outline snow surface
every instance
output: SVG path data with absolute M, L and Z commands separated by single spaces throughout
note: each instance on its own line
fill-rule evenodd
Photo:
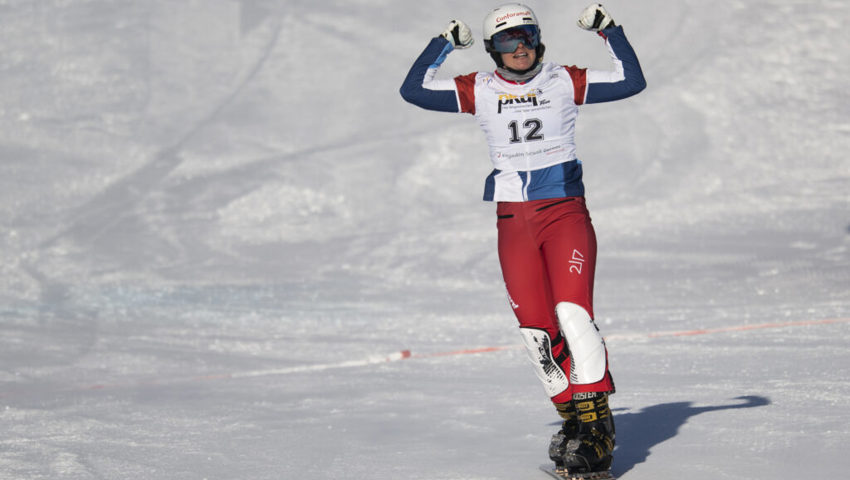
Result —
M 446 77 L 492 66 L 480 43 L 480 21 L 493 2 L 90 0 L 5 0 L 0 9 L 0 479 L 536 479 L 558 420 L 524 355 L 500 277 L 495 250 L 494 205 L 480 201 L 489 166 L 483 136 L 469 116 L 425 112 L 403 102 L 397 91 L 415 55 L 454 17 L 469 22 L 479 42 L 470 50 L 452 53 L 441 74 Z M 850 89 L 850 4 L 843 0 L 610 1 L 605 4 L 625 27 L 646 72 L 649 89 L 625 102 L 583 107 L 577 135 L 599 244 L 596 296 L 597 321 L 607 337 L 618 393 L 611 398 L 619 433 L 614 472 L 625 480 L 847 478 L 850 435 Z M 608 69 L 607 54 L 599 38 L 574 26 L 584 3 L 530 1 L 541 20 L 550 61 Z

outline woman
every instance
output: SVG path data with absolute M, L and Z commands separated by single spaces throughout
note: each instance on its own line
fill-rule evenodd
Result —
M 434 79 L 441 64 L 453 49 L 470 47 L 474 39 L 464 22 L 453 20 L 441 35 L 433 39 L 413 64 L 399 92 L 406 101 L 426 109 L 474 114 L 486 136 L 494 169 L 485 182 L 484 199 L 497 202 L 498 253 L 506 287 L 526 348 L 541 382 L 564 421 L 559 432 L 554 435 L 549 452 L 558 469 L 572 473 L 603 472 L 610 468 L 614 443 L 614 422 L 606 399 L 615 389 L 608 367 L 606 346 L 593 320 L 592 296 L 596 255 L 595 234 L 585 204 L 581 162 L 577 158 L 574 137 L 578 105 L 605 102 L 630 97 L 646 87 L 637 57 L 625 36 L 601 4 L 590 5 L 580 14 L 579 27 L 599 33 L 605 40 L 615 68 L 609 72 L 569 67 L 543 61 L 544 50 L 537 19 L 531 9 L 521 4 L 507 4 L 494 9 L 484 20 L 484 44 L 496 65 L 495 71 L 477 72 L 451 79 Z

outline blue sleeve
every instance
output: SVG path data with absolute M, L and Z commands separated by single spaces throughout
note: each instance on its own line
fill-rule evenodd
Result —
M 425 109 L 446 112 L 460 112 L 456 90 L 433 90 L 425 88 L 423 84 L 429 70 L 438 68 L 453 49 L 452 44 L 442 37 L 435 37 L 415 61 L 407 75 L 400 89 L 400 93 L 404 100 Z
M 612 81 L 594 81 L 592 77 L 588 78 L 585 104 L 613 101 L 629 97 L 638 93 L 646 88 L 646 82 L 637 56 L 625 35 L 622 26 L 615 26 L 602 31 L 602 35 L 606 37 L 616 59 L 622 63 L 623 71 L 623 76 Z

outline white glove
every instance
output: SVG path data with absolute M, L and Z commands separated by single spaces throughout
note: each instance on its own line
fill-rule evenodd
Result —
M 615 26 L 614 20 L 601 4 L 592 4 L 585 8 L 577 22 L 578 26 L 583 29 L 597 32 L 610 27 Z
M 470 47 L 474 41 L 470 28 L 462 21 L 456 20 L 452 20 L 441 36 L 445 38 L 456 48 L 462 49 Z

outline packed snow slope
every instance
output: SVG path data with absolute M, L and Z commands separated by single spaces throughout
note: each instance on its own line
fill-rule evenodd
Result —
M 175 0 L 0 1 L 0 453 L 0 479 L 536 479 L 558 418 L 524 358 L 495 257 L 495 206 L 481 201 L 488 164 L 485 141 L 471 117 L 422 111 L 402 101 L 397 91 L 414 57 L 454 17 L 470 23 L 477 40 L 472 49 L 451 53 L 440 74 L 445 77 L 493 67 L 481 44 L 481 18 L 497 3 L 436 1 Z M 605 4 L 633 43 L 646 74 L 648 90 L 622 102 L 582 107 L 577 141 L 599 245 L 596 293 L 596 320 L 607 339 L 618 392 L 612 399 L 618 434 L 614 473 L 625 479 L 688 480 L 846 477 L 850 436 L 850 159 L 850 49 L 847 36 L 850 4 L 842 0 L 609 1 Z M 574 26 L 584 3 L 535 1 L 549 60 L 606 70 L 610 63 L 601 39 Z

